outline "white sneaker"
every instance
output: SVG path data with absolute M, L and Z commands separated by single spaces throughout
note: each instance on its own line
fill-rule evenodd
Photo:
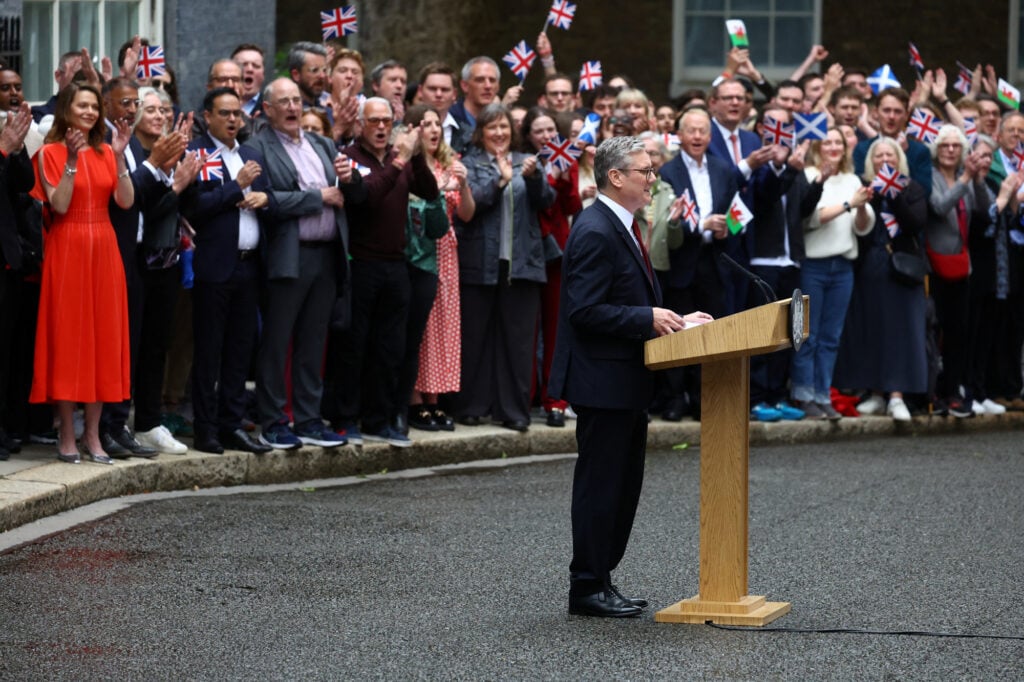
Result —
M 985 414 L 997 415 L 1006 413 L 1006 407 L 995 402 L 990 399 L 986 399 L 981 403 L 985 410 Z
M 973 400 L 971 406 L 973 412 L 977 415 L 984 415 L 988 413 L 983 403 L 981 403 L 976 400 Z
M 564 415 L 566 419 L 577 419 L 577 415 L 569 405 L 564 411 Z
M 136 437 L 139 442 L 160 452 L 171 454 L 186 454 L 189 448 L 183 443 L 175 439 L 167 428 L 161 425 L 148 431 L 142 432 L 136 432 Z
M 881 413 L 885 406 L 883 399 L 879 394 L 871 394 L 868 398 L 857 404 L 856 408 L 859 413 L 863 415 L 872 415 Z
M 911 421 L 911 415 L 905 403 L 902 398 L 890 398 L 887 408 L 887 414 L 897 421 Z

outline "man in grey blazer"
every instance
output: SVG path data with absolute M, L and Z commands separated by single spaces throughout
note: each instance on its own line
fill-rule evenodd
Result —
M 345 444 L 346 440 L 329 429 L 321 419 L 322 366 L 331 312 L 339 285 L 343 286 L 347 275 L 348 227 L 344 206 L 348 202 L 361 202 L 367 196 L 359 175 L 345 156 L 339 154 L 332 140 L 301 130 L 302 99 L 299 86 L 283 77 L 270 83 L 263 91 L 263 107 L 269 125 L 255 134 L 247 144 L 262 153 L 273 194 L 280 207 L 278 218 L 266 234 L 264 260 L 266 281 L 262 328 L 257 367 L 257 401 L 264 441 L 277 449 L 292 449 L 304 444 L 331 447 Z M 291 372 L 293 431 L 284 410 L 287 398 L 285 372 L 290 342 L 292 350 Z

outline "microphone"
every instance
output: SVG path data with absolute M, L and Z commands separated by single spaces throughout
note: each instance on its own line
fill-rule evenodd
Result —
M 738 271 L 759 288 L 767 303 L 771 303 L 777 301 L 777 297 L 772 289 L 764 280 L 754 273 L 745 268 L 725 253 L 719 251 L 718 256 L 734 269 Z

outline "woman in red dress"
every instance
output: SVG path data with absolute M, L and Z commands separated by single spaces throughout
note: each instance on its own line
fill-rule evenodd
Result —
M 38 156 L 38 182 L 52 211 L 52 221 L 46 233 L 31 402 L 55 402 L 60 422 L 57 458 L 70 464 L 81 461 L 75 443 L 72 415 L 75 402 L 85 403 L 85 429 L 80 442 L 84 453 L 96 463 L 113 463 L 100 444 L 98 425 L 103 402 L 119 402 L 130 397 L 129 346 L 125 276 L 108 208 L 111 197 L 121 209 L 131 208 L 135 194 L 123 154 L 132 131 L 124 121 L 114 130 L 111 144 L 104 144 L 105 120 L 100 93 L 90 85 L 71 83 L 58 96 L 54 123 Z

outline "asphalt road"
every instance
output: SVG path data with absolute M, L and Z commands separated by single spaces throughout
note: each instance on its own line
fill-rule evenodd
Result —
M 793 603 L 793 611 L 770 627 L 801 629 L 844 628 L 1017 636 L 1018 640 L 867 634 L 794 633 L 654 623 L 652 611 L 697 593 L 698 450 L 651 453 L 632 543 L 615 579 L 624 592 L 648 597 L 654 607 L 639 620 L 602 620 L 567 616 L 568 509 L 572 459 L 417 479 L 392 479 L 342 487 L 212 496 L 184 496 L 148 502 L 0 554 L 0 679 L 505 679 L 642 680 L 673 676 L 685 679 L 1022 679 L 1024 673 L 1024 600 L 1021 589 L 1024 546 L 1024 445 L 1018 432 L 951 437 L 911 438 L 754 449 L 751 460 L 750 592 Z

